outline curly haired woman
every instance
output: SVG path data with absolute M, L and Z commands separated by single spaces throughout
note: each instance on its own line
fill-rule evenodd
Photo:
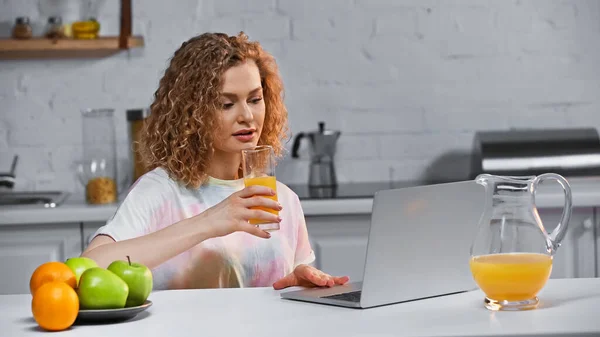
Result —
M 272 286 L 275 290 L 293 286 L 330 286 L 347 283 L 348 277 L 333 277 L 310 266 L 315 257 L 310 245 L 303 212 L 297 195 L 281 182 L 277 183 L 278 203 L 266 197 L 275 192 L 264 186 L 245 187 L 240 173 L 242 150 L 259 145 L 271 145 L 276 155 L 281 156 L 286 135 L 287 112 L 283 102 L 283 87 L 274 58 L 256 42 L 250 42 L 244 33 L 234 36 L 218 33 L 205 33 L 186 42 L 175 52 L 155 94 L 140 146 L 142 154 L 150 171 L 141 177 L 132 187 L 112 218 L 95 233 L 95 237 L 82 255 L 93 259 L 102 267 L 127 256 L 148 266 L 153 271 L 154 289 L 249 287 Z M 280 222 L 280 230 L 269 233 L 248 222 L 249 218 Z M 280 210 L 279 215 L 249 208 L 259 206 Z

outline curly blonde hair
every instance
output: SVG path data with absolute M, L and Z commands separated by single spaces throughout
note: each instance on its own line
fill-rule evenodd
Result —
M 139 150 L 145 166 L 149 170 L 160 167 L 166 170 L 172 178 L 189 187 L 199 187 L 206 179 L 214 144 L 215 131 L 218 125 L 218 113 L 221 109 L 220 98 L 224 72 L 231 67 L 243 63 L 247 60 L 254 60 L 259 69 L 266 111 L 263 128 L 258 144 L 272 146 L 276 155 L 280 157 L 284 149 L 283 142 L 287 137 L 287 111 L 283 99 L 283 86 L 276 62 L 272 55 L 265 51 L 258 42 L 251 42 L 243 31 L 236 36 L 229 36 L 223 33 L 204 33 L 185 42 L 174 54 L 154 95 L 154 100 L 150 107 L 150 116 L 146 119 L 140 138 Z

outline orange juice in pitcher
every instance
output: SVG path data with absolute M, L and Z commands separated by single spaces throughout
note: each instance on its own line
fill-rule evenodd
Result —
M 469 263 L 474 278 L 476 282 L 485 294 L 494 299 L 500 301 L 525 301 L 535 297 L 544 286 L 549 278 L 552 268 L 552 257 L 546 254 L 528 253 L 507 253 L 505 254 L 491 254 L 472 257 Z
M 553 173 L 546 173 L 538 176 L 517 177 L 482 174 L 476 178 L 476 182 L 485 187 L 485 208 L 479 221 L 478 231 L 472 244 L 469 265 L 474 281 L 485 295 L 484 302 L 485 307 L 491 310 L 527 310 L 537 308 L 539 303 L 538 294 L 551 276 L 553 257 L 566 234 L 571 213 L 572 201 L 570 185 L 564 177 Z M 563 212 L 558 225 L 551 233 L 546 230 L 538 214 L 535 202 L 535 193 L 540 181 L 555 179 L 563 188 L 565 197 Z

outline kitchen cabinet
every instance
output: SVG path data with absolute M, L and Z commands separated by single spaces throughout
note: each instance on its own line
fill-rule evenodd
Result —
M 595 208 L 573 208 L 571 217 L 566 235 L 554 257 L 551 278 L 573 278 L 596 277 L 596 266 L 597 262 L 596 251 Z M 562 214 L 562 208 L 539 208 L 538 211 L 544 226 L 549 233 L 557 226 Z
M 2 277 L 0 277 L 0 294 L 6 294 L 29 293 L 29 282 L 31 275 L 38 266 L 49 261 L 64 261 L 68 258 L 80 255 L 82 250 L 81 239 L 81 231 L 78 223 L 63 223 L 61 224 L 15 225 L 0 226 L 0 270 L 2 270 Z
M 346 275 L 355 281 L 362 281 L 370 223 L 370 213 L 360 215 L 307 216 L 306 220 L 310 241 L 316 256 L 314 266 L 332 275 Z M 595 213 L 600 212 L 600 208 L 595 208 L 573 208 L 568 230 L 566 235 L 554 258 L 553 267 L 551 278 L 572 278 L 597 277 L 597 269 L 600 269 L 600 254 L 595 247 L 600 244 L 596 227 L 600 229 L 600 221 Z M 557 225 L 562 214 L 562 208 L 541 208 L 537 210 L 547 231 L 552 231 Z
M 75 222 L 65 223 L 4 225 L 0 226 L 0 268 L 3 272 L 0 278 L 0 294 L 21 293 L 28 293 L 29 279 L 36 266 L 49 261 L 63 261 L 70 257 L 77 256 L 87 247 L 92 236 L 98 228 L 104 225 L 105 221 L 95 222 Z M 347 275 L 354 281 L 361 281 L 365 263 L 371 213 L 350 215 L 307 215 L 306 219 L 309 237 L 316 256 L 314 266 L 333 275 Z M 598 207 L 574 207 L 567 234 L 554 259 L 552 278 L 598 277 L 600 268 L 600 206 Z M 542 207 L 537 209 L 545 226 L 549 232 L 555 228 L 562 214 L 562 207 L 550 208 Z
M 596 262 L 595 267 L 595 275 L 596 277 L 600 277 L 600 208 L 596 208 L 595 211 L 595 217 L 594 236 L 595 236 L 594 240 L 595 246 L 594 245 L 595 253 L 595 258 Z
M 351 281 L 362 281 L 371 216 L 370 214 L 359 214 L 357 215 L 308 216 L 306 218 L 307 227 L 310 241 L 316 256 L 314 266 L 319 269 L 332 275 L 344 276 L 348 276 Z

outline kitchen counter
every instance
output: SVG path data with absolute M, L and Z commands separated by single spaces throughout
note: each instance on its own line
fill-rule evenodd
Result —
M 105 222 L 114 214 L 117 208 L 118 204 L 102 205 L 89 205 L 79 198 L 68 199 L 62 204 L 54 208 L 47 208 L 23 206 L 15 207 L 0 207 L 0 225 L 29 224 L 58 223 L 99 222 Z M 333 199 L 311 200 L 300 200 L 306 216 L 347 214 L 371 214 L 372 198 L 358 198 L 356 199 Z
M 284 300 L 280 298 L 278 292 L 270 288 L 158 291 L 149 295 L 154 304 L 146 311 L 129 321 L 116 324 L 94 325 L 74 325 L 68 330 L 52 334 L 57 336 L 264 336 L 448 336 L 567 336 L 600 335 L 600 325 L 597 314 L 600 310 L 600 278 L 590 279 L 551 279 L 539 295 L 541 302 L 539 309 L 520 312 L 492 312 L 483 307 L 483 294 L 479 290 L 460 294 L 367 309 L 353 309 Z M 31 295 L 0 295 L 0 334 L 4 336 L 40 336 L 44 333 L 37 326 L 31 315 Z
M 0 225 L 21 224 L 58 223 L 104 222 L 112 216 L 117 208 L 117 204 L 105 205 L 88 205 L 79 197 L 71 197 L 58 207 L 50 209 L 28 207 L 0 207 Z M 358 197 L 313 199 L 307 198 L 300 199 L 306 217 L 307 216 L 345 215 L 366 214 L 371 214 L 373 198 L 368 196 L 356 196 Z M 569 179 L 572 190 L 573 207 L 595 207 L 600 206 L 600 177 L 591 177 L 587 178 L 573 178 Z M 536 203 L 539 208 L 559 208 L 563 206 L 564 200 L 562 189 L 556 182 L 550 181 L 540 187 L 536 195 Z

